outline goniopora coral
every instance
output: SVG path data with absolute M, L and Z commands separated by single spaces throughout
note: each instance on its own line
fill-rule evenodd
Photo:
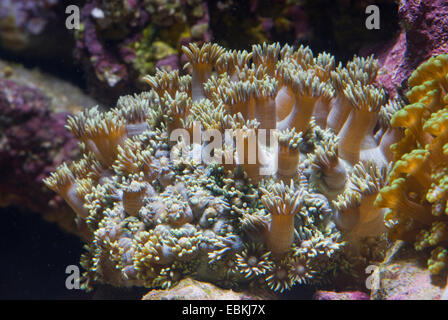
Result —
M 152 91 L 120 98 L 115 109 L 103 113 L 94 108 L 69 118 L 67 127 L 79 139 L 83 158 L 69 165 L 65 164 L 45 180 L 46 185 L 60 194 L 78 214 L 78 223 L 87 225 L 90 238 L 81 261 L 85 269 L 84 286 L 90 289 L 96 282 L 123 286 L 170 287 L 186 275 L 223 285 L 229 284 L 239 287 L 256 283 L 282 293 L 296 284 L 322 281 L 330 272 L 335 272 L 343 255 L 345 240 L 356 242 L 366 236 L 375 236 L 384 231 L 383 210 L 372 206 L 373 200 L 384 182 L 390 156 L 385 150 L 400 134 L 389 123 L 392 102 L 386 104 L 384 92 L 373 84 L 378 68 L 376 59 L 356 57 L 345 66 L 337 65 L 331 55 L 322 52 L 316 58 L 308 47 L 293 48 L 287 45 L 276 44 L 253 45 L 252 51 L 229 51 L 216 44 L 194 45 L 184 48 L 193 76 L 180 76 L 178 71 L 157 71 L 156 75 L 144 77 Z
M 431 257 L 428 261 L 429 271 L 433 274 L 438 274 L 447 267 L 448 221 L 448 109 L 447 81 L 448 69 L 448 54 L 432 57 L 417 68 L 407 82 L 410 88 L 407 95 L 409 102 L 404 108 L 394 113 L 391 120 L 391 127 L 404 131 L 404 137 L 391 147 L 395 162 L 389 177 L 389 182 L 381 191 L 376 200 L 376 206 L 388 208 L 388 218 L 392 225 L 390 234 L 393 239 L 400 239 L 413 242 L 416 250 L 432 249 Z

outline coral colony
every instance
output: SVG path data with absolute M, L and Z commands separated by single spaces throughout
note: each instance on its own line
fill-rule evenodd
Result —
M 390 233 L 391 239 L 400 239 L 413 242 L 416 250 L 422 250 L 426 248 L 433 248 L 428 263 L 428 267 L 431 274 L 440 274 L 448 265 L 448 251 L 446 246 L 448 239 L 448 167 L 448 111 L 447 107 L 448 99 L 447 93 L 448 87 L 448 54 L 433 57 L 419 66 L 408 80 L 410 88 L 407 94 L 409 104 L 394 114 L 390 123 L 393 128 L 404 128 L 404 137 L 391 147 L 394 157 L 395 163 L 389 177 L 388 186 L 382 189 L 376 201 L 378 207 L 389 208 L 385 218 L 394 222 Z
M 87 242 L 80 262 L 86 271 L 83 275 L 83 286 L 90 290 L 97 282 L 119 286 L 137 286 L 169 288 L 186 276 L 232 288 L 265 287 L 281 293 L 297 284 L 319 283 L 340 272 L 350 271 L 356 260 L 371 261 L 384 253 L 384 234 L 390 227 L 395 238 L 415 239 L 418 247 L 435 246 L 447 240 L 445 217 L 447 196 L 446 167 L 448 114 L 445 108 L 447 56 L 435 57 L 420 67 L 410 80 L 409 105 L 403 108 L 403 101 L 386 99 L 385 92 L 374 83 L 379 67 L 376 59 L 355 57 L 344 66 L 327 53 L 315 54 L 307 47 L 294 48 L 277 44 L 253 45 L 252 52 L 227 50 L 215 44 L 206 43 L 202 47 L 192 44 L 183 48 L 191 75 L 181 76 L 178 71 L 157 71 L 155 75 L 144 77 L 152 90 L 119 98 L 116 108 L 106 112 L 93 108 L 68 118 L 67 127 L 78 139 L 82 158 L 70 164 L 63 164 L 44 181 L 47 186 L 61 195 L 77 214 L 77 223 L 85 228 Z M 442 246 L 434 250 L 430 266 L 435 273 L 446 264 L 448 254 Z

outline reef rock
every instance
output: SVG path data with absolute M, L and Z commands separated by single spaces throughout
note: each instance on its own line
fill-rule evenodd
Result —
M 64 126 L 67 113 L 55 113 L 51 111 L 51 99 L 42 91 L 34 87 L 22 84 L 16 81 L 0 78 L 0 126 L 2 133 L 0 141 L 0 206 L 15 206 L 41 213 L 45 219 L 58 222 L 65 229 L 74 230 L 73 215 L 59 197 L 56 197 L 43 186 L 42 179 L 58 165 L 63 161 L 76 155 L 74 138 L 67 133 Z
M 209 20 L 207 4 L 203 1 L 199 0 L 184 2 L 146 1 L 140 0 L 130 1 L 118 1 L 88 0 L 81 10 L 81 19 L 82 27 L 75 32 L 76 44 L 76 59 L 83 66 L 86 73 L 89 87 L 95 95 L 109 102 L 114 100 L 131 88 L 142 87 L 142 76 L 149 73 L 154 73 L 156 67 L 172 70 L 179 69 L 181 54 L 179 49 L 181 45 L 193 42 L 199 42 L 209 41 L 211 37 L 208 25 Z
M 433 277 L 426 267 L 426 257 L 409 246 L 399 240 L 389 251 L 388 256 L 384 262 L 380 264 L 373 274 L 371 296 L 371 300 L 437 300 L 441 298 L 445 284 L 444 278 L 438 277 Z
M 390 94 L 395 95 L 402 85 L 406 86 L 405 80 L 410 76 L 414 69 L 424 61 L 432 56 L 448 52 L 448 26 L 446 18 L 448 13 L 448 2 L 441 0 L 431 1 L 433 0 L 411 1 L 401 0 L 399 7 L 399 16 L 402 29 L 401 33 L 397 35 L 396 40 L 384 49 L 376 53 L 382 62 L 383 74 L 378 76 L 377 80 Z
M 83 109 L 85 105 L 93 105 L 97 104 L 96 100 L 85 94 L 82 89 L 78 87 L 73 83 L 65 80 L 58 77 L 42 71 L 37 68 L 30 69 L 22 65 L 13 63 L 0 59 L 0 78 L 4 78 L 38 90 L 43 95 L 49 99 L 48 104 L 50 111 L 55 113 L 64 112 L 75 113 Z
M 152 290 L 141 299 L 144 300 L 217 300 L 253 300 L 272 299 L 276 296 L 266 294 L 262 295 L 253 294 L 245 292 L 236 292 L 232 290 L 225 290 L 206 282 L 202 282 L 189 278 L 185 278 L 179 282 L 179 284 L 168 290 Z
M 370 300 L 369 295 L 363 292 L 357 291 L 338 292 L 328 291 L 318 290 L 315 294 L 313 298 L 316 300 Z

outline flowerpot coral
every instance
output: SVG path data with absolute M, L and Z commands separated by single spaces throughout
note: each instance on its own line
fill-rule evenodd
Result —
M 308 47 L 294 48 L 277 44 L 254 45 L 251 52 L 227 50 L 219 45 L 207 43 L 201 47 L 193 44 L 183 48 L 192 68 L 192 76 L 179 76 L 178 72 L 157 71 L 156 75 L 144 77 L 152 91 L 120 98 L 115 109 L 103 113 L 94 108 L 69 118 L 67 127 L 80 141 L 82 159 L 62 166 L 45 181 L 46 185 L 62 195 L 89 228 L 90 237 L 81 260 L 84 269 L 84 286 L 90 288 L 97 283 L 107 283 L 118 286 L 140 286 L 169 288 L 186 275 L 225 286 L 241 287 L 260 284 L 280 293 L 298 283 L 318 282 L 341 268 L 345 241 L 357 241 L 366 236 L 375 236 L 384 231 L 383 210 L 373 207 L 372 202 L 384 182 L 389 160 L 380 143 L 390 128 L 390 107 L 381 88 L 372 85 L 379 67 L 375 59 L 356 57 L 345 66 L 336 65 L 331 55 L 323 52 L 316 57 Z M 388 138 L 388 144 L 397 140 L 398 134 Z

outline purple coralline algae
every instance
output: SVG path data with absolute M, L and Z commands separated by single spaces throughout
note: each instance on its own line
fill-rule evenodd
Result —
M 382 63 L 382 68 L 386 71 L 382 75 L 378 76 L 377 80 L 391 95 L 396 94 L 398 89 L 406 85 L 406 81 L 413 71 L 424 61 L 431 57 L 439 54 L 448 53 L 448 3 L 443 0 L 431 1 L 433 0 L 411 1 L 401 0 L 398 12 L 402 28 L 401 32 L 396 36 L 396 40 L 377 53 Z
M 315 301 L 316 300 L 368 300 L 371 298 L 366 293 L 358 291 L 337 292 L 327 291 L 318 291 L 314 296 Z
M 64 127 L 67 114 L 63 113 L 51 113 L 50 108 L 50 99 L 38 89 L 20 84 L 14 81 L 0 78 L 0 130 L 2 134 L 0 140 L 0 206 L 15 206 L 28 209 L 43 214 L 44 218 L 51 221 L 58 221 L 64 229 L 74 230 L 72 214 L 60 198 L 47 190 L 42 184 L 42 179 L 58 165 L 65 160 L 77 155 L 75 149 L 76 144 L 75 139 L 68 134 Z
M 171 70 L 180 68 L 181 56 L 180 46 L 192 42 L 202 43 L 211 39 L 207 4 L 201 0 L 187 1 L 151 1 L 145 0 L 113 1 L 91 0 L 83 6 L 81 14 L 81 28 L 75 32 L 76 42 L 76 57 L 81 63 L 88 75 L 89 86 L 97 96 L 108 97 L 112 100 L 125 93 L 129 93 L 130 88 L 142 87 L 143 83 L 141 79 L 143 75 L 155 72 L 156 67 Z

